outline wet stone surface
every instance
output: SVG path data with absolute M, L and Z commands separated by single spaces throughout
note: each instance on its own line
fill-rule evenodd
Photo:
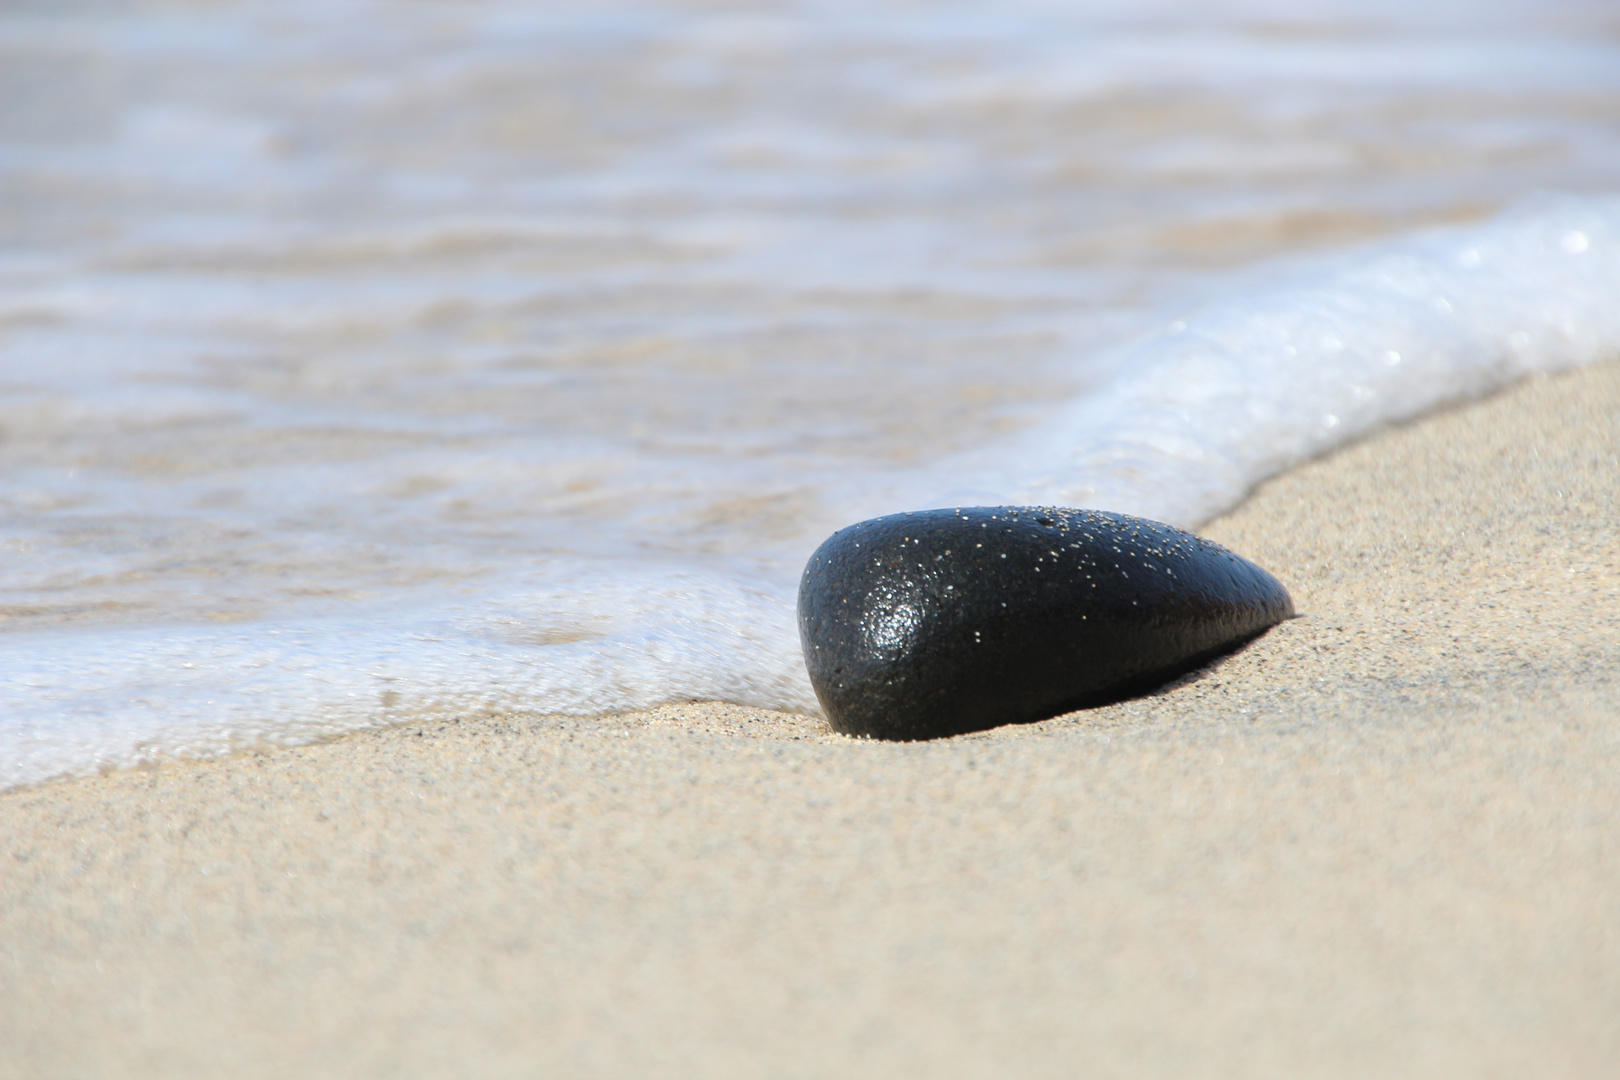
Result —
M 1042 507 L 980 507 L 912 512 L 868 520 L 838 531 L 813 554 L 802 577 L 798 605 L 800 630 L 811 681 L 834 729 L 848 734 L 902 740 L 935 738 L 1030 721 L 1145 691 L 1232 649 L 1294 613 L 1287 590 L 1267 571 L 1212 542 L 1165 524 L 1108 512 Z

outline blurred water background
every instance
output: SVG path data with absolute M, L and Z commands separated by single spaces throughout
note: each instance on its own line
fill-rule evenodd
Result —
M 812 711 L 791 611 L 802 560 L 829 531 L 869 514 L 947 504 L 1053 502 L 1135 512 L 1192 525 L 1233 504 L 1262 477 L 1386 423 L 1543 371 L 1620 355 L 1620 18 L 1611 2 L 1140 2 L 565 2 L 382 0 L 12 3 L 0 9 L 0 787 L 174 754 L 203 755 L 450 712 L 595 712 L 701 697 Z

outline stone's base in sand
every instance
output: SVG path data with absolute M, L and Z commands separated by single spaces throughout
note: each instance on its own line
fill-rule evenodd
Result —
M 849 734 L 901 740 L 937 738 L 1039 719 L 1157 685 L 1250 638 L 1294 614 L 1290 595 L 1271 574 L 1218 545 L 1167 525 L 1114 513 L 1051 508 L 987 507 L 904 513 L 865 521 L 841 530 L 822 544 L 807 564 L 799 594 L 799 623 L 811 681 L 834 729 Z

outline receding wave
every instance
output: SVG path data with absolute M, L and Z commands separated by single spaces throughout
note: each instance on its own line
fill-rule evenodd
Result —
M 1062 503 L 1115 509 L 1193 525 L 1232 506 L 1264 477 L 1387 424 L 1500 388 L 1522 377 L 1620 356 L 1620 197 L 1537 199 L 1485 224 L 1418 234 L 1373 248 L 1279 266 L 1117 351 L 1106 367 L 1116 373 L 1020 434 L 915 469 L 875 472 L 823 493 L 830 515 L 850 517 L 910 507 L 992 502 Z M 438 596 L 431 604 L 358 604 L 344 617 L 284 618 L 206 626 L 68 629 L 10 634 L 0 664 L 0 787 L 174 756 L 208 756 L 256 745 L 289 745 L 416 718 L 492 711 L 594 713 L 700 698 L 811 712 L 815 707 L 799 655 L 792 611 L 797 565 L 822 536 L 806 532 L 778 546 L 776 558 L 743 570 L 721 558 L 557 557 Z

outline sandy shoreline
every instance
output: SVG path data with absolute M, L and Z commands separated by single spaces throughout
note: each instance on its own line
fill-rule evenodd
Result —
M 1620 364 L 1610 362 L 1393 431 L 1269 483 L 1238 511 L 1202 530 L 1279 574 L 1303 614 L 1235 656 L 1150 697 L 1038 724 L 923 745 L 875 745 L 828 735 L 809 719 L 706 704 L 607 718 L 501 717 L 407 726 L 318 746 L 109 775 L 0 796 L 0 1075 L 1119 1076 L 1609 1075 L 1620 1054 L 1620 407 Z

